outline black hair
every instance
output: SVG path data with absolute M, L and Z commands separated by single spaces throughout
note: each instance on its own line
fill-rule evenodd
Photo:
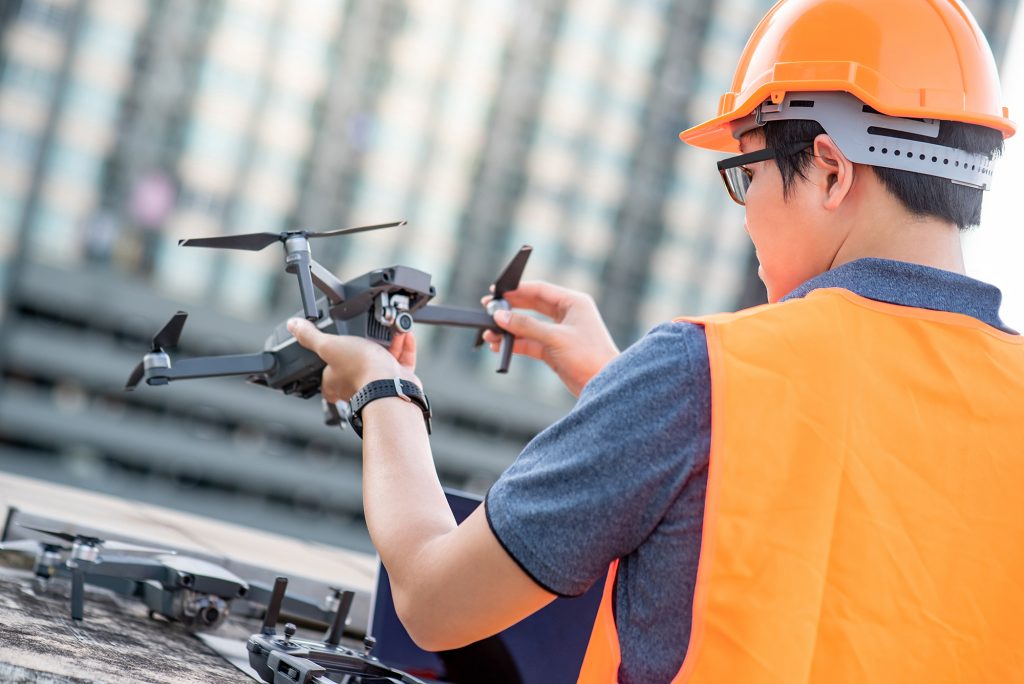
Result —
M 962 230 L 979 224 L 983 194 L 982 190 L 954 183 L 948 179 L 884 167 L 872 166 L 872 170 L 889 192 L 913 215 L 934 217 L 954 223 Z M 940 121 L 939 133 L 935 143 L 942 145 L 995 158 L 1003 151 L 1003 137 L 1001 132 L 987 127 L 951 121 Z M 766 122 L 762 129 L 767 149 L 782 149 L 802 141 L 810 141 L 825 131 L 818 122 L 805 120 Z M 811 163 L 814 148 L 808 148 L 800 152 L 775 157 L 783 180 L 784 196 L 788 198 L 796 178 L 806 179 L 805 171 Z

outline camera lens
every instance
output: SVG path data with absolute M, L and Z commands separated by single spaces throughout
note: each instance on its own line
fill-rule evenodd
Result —
M 201 618 L 204 624 L 208 626 L 214 625 L 220 617 L 219 611 L 214 606 L 210 606 L 201 611 Z
M 395 321 L 395 327 L 399 332 L 406 333 L 412 329 L 413 325 L 413 318 L 411 314 L 407 312 L 403 312 L 398 314 Z

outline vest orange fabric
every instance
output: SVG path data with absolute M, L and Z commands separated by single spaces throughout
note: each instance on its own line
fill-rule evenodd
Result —
M 1024 341 L 966 316 L 877 303 L 838 289 L 816 290 L 805 298 L 699 320 L 706 328 L 712 383 L 712 438 L 705 515 L 689 649 L 675 682 L 766 682 L 784 684 L 862 682 L 1024 682 Z M 614 682 L 621 658 L 610 604 L 616 567 L 614 563 L 580 676 L 585 684 Z

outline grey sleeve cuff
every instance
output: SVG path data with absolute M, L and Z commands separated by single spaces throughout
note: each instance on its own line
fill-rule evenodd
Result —
M 579 593 L 563 593 L 556 588 L 547 584 L 539 578 L 530 569 L 512 550 L 505 540 L 502 533 L 498 529 L 492 516 L 490 502 L 490 492 L 485 500 L 485 515 L 491 530 L 498 542 L 509 556 L 520 568 L 524 573 L 540 587 L 545 590 L 562 598 L 570 598 L 578 596 L 585 593 L 586 589 Z M 522 549 L 527 548 L 519 543 L 518 548 Z

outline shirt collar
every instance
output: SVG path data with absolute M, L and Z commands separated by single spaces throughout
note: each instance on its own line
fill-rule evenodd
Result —
M 816 289 L 831 288 L 842 288 L 869 299 L 899 305 L 968 315 L 1005 332 L 1017 333 L 1005 325 L 998 315 L 1002 296 L 999 288 L 967 276 L 922 265 L 876 258 L 863 258 L 837 267 L 807 281 L 782 298 L 782 301 L 803 297 Z

